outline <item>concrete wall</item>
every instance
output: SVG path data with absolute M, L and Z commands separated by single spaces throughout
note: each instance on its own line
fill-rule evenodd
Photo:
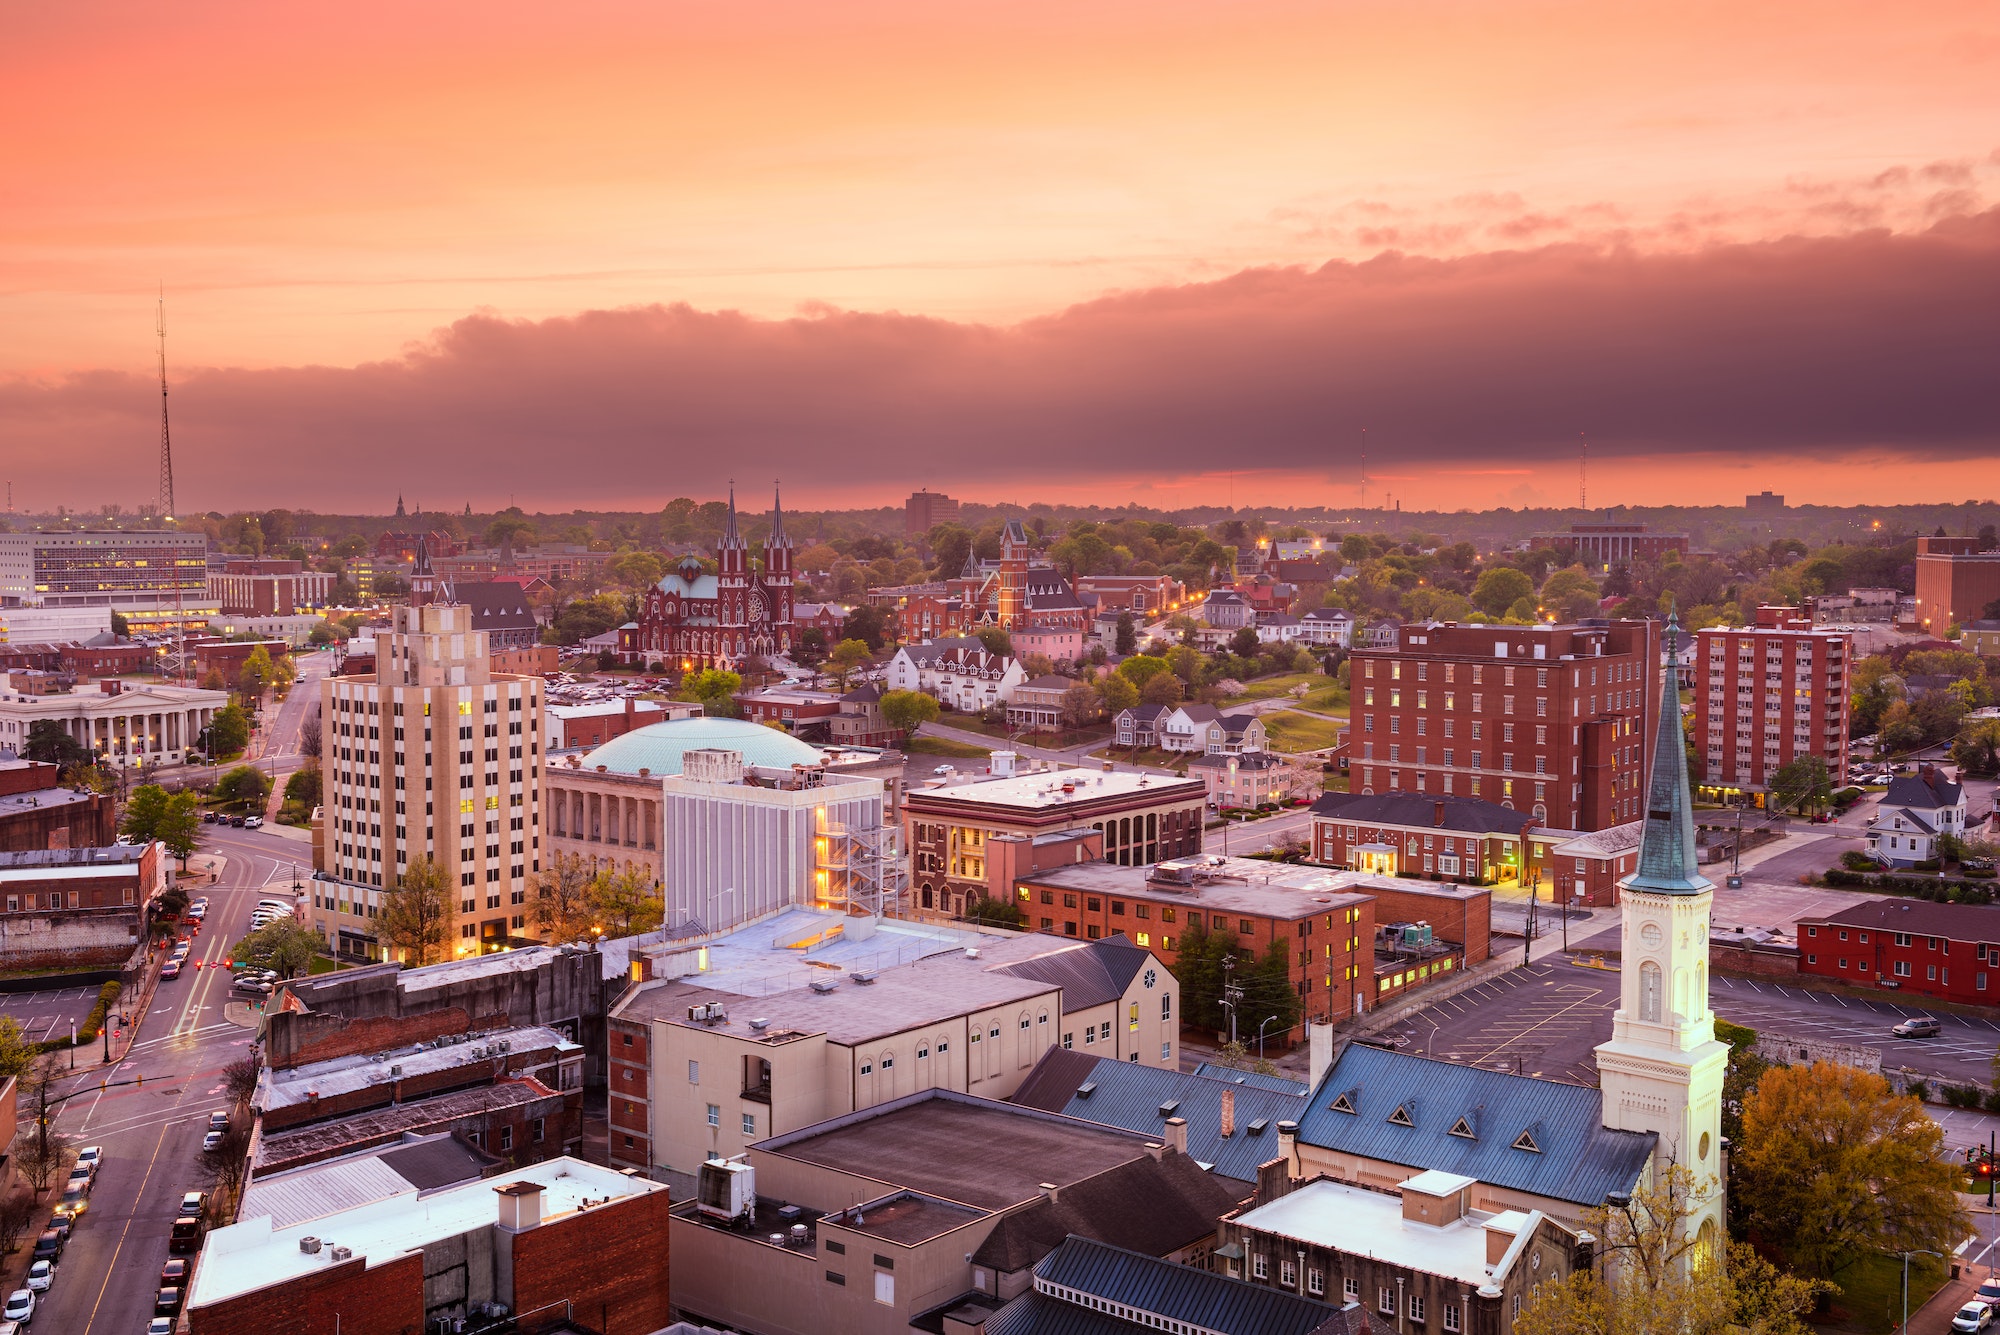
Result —
M 42 969 L 68 966 L 77 969 L 119 969 L 133 952 L 140 939 L 140 908 L 136 906 L 111 909 L 0 913 L 0 969 Z

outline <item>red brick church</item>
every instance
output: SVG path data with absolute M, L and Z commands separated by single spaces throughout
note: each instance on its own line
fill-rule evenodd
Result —
M 637 621 L 619 629 L 619 658 L 642 665 L 658 662 L 683 670 L 736 666 L 749 657 L 788 654 L 793 646 L 793 544 L 784 531 L 781 505 L 775 492 L 770 533 L 763 544 L 761 572 L 751 569 L 747 542 L 740 536 L 732 485 L 726 525 L 716 553 L 719 574 L 708 575 L 697 558 L 687 557 L 644 596 Z

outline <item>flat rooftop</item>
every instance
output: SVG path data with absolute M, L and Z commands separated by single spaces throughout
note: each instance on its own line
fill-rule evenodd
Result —
M 1010 808 L 1026 811 L 1045 811 L 1108 798 L 1138 797 L 1158 793 L 1170 799 L 1207 791 L 1201 780 L 1184 780 L 1165 772 L 1137 772 L 1072 769 L 954 783 L 912 791 L 911 798 L 927 805 L 950 803 Z
M 1241 1227 L 1437 1275 L 1479 1288 L 1492 1280 L 1496 1267 L 1487 1264 L 1487 1224 L 1493 1223 L 1510 1233 L 1518 1233 L 1529 1217 L 1513 1212 L 1498 1216 L 1475 1210 L 1441 1228 L 1404 1219 L 1401 1196 L 1319 1178 L 1270 1203 L 1236 1217 Z
M 1405 892 L 1462 889 L 1433 883 L 1395 880 L 1365 873 L 1323 867 L 1204 855 L 1180 861 L 1196 868 L 1192 885 L 1155 878 L 1161 865 L 1128 867 L 1102 862 L 1083 862 L 1022 876 L 1023 884 L 1222 911 L 1249 913 L 1284 919 L 1304 917 L 1359 903 L 1381 888 Z
M 902 1245 L 913 1245 L 955 1230 L 987 1216 L 988 1211 L 914 1192 L 903 1191 L 855 1207 L 840 1214 L 825 1216 L 822 1223 L 834 1223 L 863 1235 Z
M 1064 1186 L 1141 1157 L 1157 1139 L 1096 1124 L 965 1096 L 929 1091 L 759 1143 L 758 1150 L 884 1181 L 891 1186 L 986 1210 L 1005 1209 L 1043 1194 L 1043 1182 Z
M 497 1226 L 500 1211 L 497 1189 L 521 1181 L 541 1186 L 540 1227 L 558 1226 L 583 1211 L 585 1201 L 619 1200 L 667 1190 L 667 1186 L 563 1156 L 499 1176 L 431 1193 L 419 1201 L 416 1187 L 360 1206 L 279 1227 L 269 1215 L 256 1217 L 209 1232 L 188 1298 L 188 1308 L 199 1308 L 330 1268 L 335 1244 L 373 1266 L 457 1235 Z M 324 1240 L 318 1253 L 301 1252 L 298 1240 L 309 1235 Z
M 407 1044 L 375 1054 L 355 1054 L 286 1069 L 266 1069 L 256 1094 L 257 1107 L 267 1110 L 309 1103 L 309 1093 L 324 1099 L 376 1085 L 472 1065 L 491 1065 L 516 1053 L 549 1049 L 581 1053 L 582 1049 L 551 1028 L 534 1026 L 450 1036 L 450 1040 L 432 1044 Z
M 460 1119 L 529 1105 L 560 1093 L 529 1077 L 503 1077 L 492 1084 L 396 1103 L 303 1126 L 279 1129 L 260 1136 L 252 1170 L 274 1164 L 293 1164 L 375 1144 Z

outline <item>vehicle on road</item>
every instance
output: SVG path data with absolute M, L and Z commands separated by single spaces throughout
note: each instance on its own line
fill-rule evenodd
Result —
M 78 1152 L 76 1163 L 88 1165 L 94 1170 L 102 1163 L 103 1153 L 101 1146 L 92 1145 L 81 1148 Z
M 224 1131 L 210 1130 L 205 1135 L 202 1148 L 204 1152 L 212 1152 L 220 1146 L 224 1137 Z
M 183 1291 L 177 1287 L 166 1287 L 159 1290 L 156 1298 L 155 1311 L 158 1315 L 174 1316 L 178 1314 L 183 1301 Z
M 175 1219 L 171 1227 L 169 1246 L 170 1253 L 177 1254 L 198 1252 L 201 1242 L 202 1226 L 199 1218 L 185 1214 Z
M 25 1287 L 36 1293 L 44 1293 L 51 1287 L 55 1271 L 55 1265 L 53 1261 L 45 1259 L 33 1262 L 24 1281 Z
M 214 1110 L 209 1114 L 208 1125 L 209 1130 L 225 1131 L 229 1128 L 230 1122 L 229 1113 L 225 1110 Z
M 0 1308 L 0 1318 L 26 1324 L 31 1323 L 36 1304 L 36 1295 L 30 1290 L 23 1288 L 14 1291 L 8 1296 L 4 1308 Z
M 1941 1032 L 1941 1022 L 1933 1017 L 1917 1016 L 1906 1018 L 1892 1028 L 1892 1035 L 1901 1038 L 1916 1038 L 1937 1037 Z
M 32 1255 L 33 1260 L 59 1260 L 64 1246 L 64 1237 L 54 1229 L 48 1229 L 39 1234 Z
M 52 1219 L 47 1229 L 58 1234 L 65 1247 L 72 1236 L 73 1224 L 70 1219 L 58 1217 Z
M 163 981 L 175 979 L 181 974 L 181 964 L 179 960 L 170 960 L 163 966 L 160 977 Z
M 56 1214 L 74 1219 L 88 1210 L 88 1191 L 85 1186 L 73 1183 L 66 1186 L 56 1207 Z
M 156 1317 L 150 1319 L 145 1335 L 174 1335 L 174 1319 L 170 1317 Z
M 264 822 L 261 816 L 252 815 L 246 818 L 242 823 L 245 828 L 261 828 Z
M 933 774 L 943 776 L 951 775 L 956 773 L 955 768 L 948 764 L 941 764 L 933 768 Z
M 205 1210 L 206 1200 L 206 1194 L 200 1191 L 187 1191 L 182 1197 L 178 1208 L 179 1214 L 199 1216 Z
M 89 1165 L 78 1163 L 70 1172 L 67 1181 L 72 1184 L 81 1184 L 87 1191 L 93 1183 L 94 1171 Z
M 1954 1331 L 1967 1333 L 1967 1335 L 1984 1330 L 1991 1322 L 1993 1310 L 1992 1306 L 1984 1302 L 1975 1300 L 1967 1303 L 1961 1308 L 1951 1321 L 1951 1327 Z
M 160 1278 L 160 1287 L 184 1287 L 189 1264 L 187 1260 L 180 1258 L 168 1260 L 163 1266 Z
M 293 902 L 269 898 L 258 900 L 258 909 L 267 908 L 286 913 L 291 913 L 294 907 Z
M 1989 1277 L 1980 1284 L 1974 1296 L 1975 1300 L 1986 1303 L 1990 1306 L 2000 1302 L 2000 1278 L 1993 1278 Z

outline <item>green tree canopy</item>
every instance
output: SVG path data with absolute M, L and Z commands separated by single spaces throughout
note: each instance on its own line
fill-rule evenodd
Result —
M 272 686 L 276 679 L 276 674 L 270 654 L 263 645 L 257 645 L 247 656 L 239 672 L 238 689 L 242 694 L 253 699 L 260 697 Z
M 1493 617 L 1504 615 L 1509 607 L 1523 598 L 1533 599 L 1535 587 L 1527 574 L 1511 566 L 1490 566 L 1480 574 L 1471 595 L 1473 603 Z
M 657 929 L 662 923 L 664 902 L 660 888 L 646 869 L 629 869 L 624 871 L 600 873 L 591 883 L 588 894 L 597 923 L 608 938 L 619 938 Z
M 90 748 L 75 740 L 63 724 L 53 719 L 39 719 L 30 724 L 23 752 L 27 759 L 57 765 L 64 771 L 92 763 L 94 756 Z
M 924 724 L 935 721 L 940 714 L 940 705 L 932 696 L 918 691 L 899 690 L 886 692 L 881 697 L 880 706 L 885 721 L 893 728 L 906 736 L 914 735 Z
M 272 779 L 261 770 L 252 765 L 241 765 L 230 770 L 217 781 L 215 795 L 225 805 L 240 811 L 253 812 L 260 807 L 269 796 Z
M 312 960 L 325 947 L 322 939 L 313 931 L 289 917 L 280 917 L 238 941 L 231 949 L 231 958 L 238 963 L 248 963 L 258 968 L 276 971 L 283 979 L 305 974 Z
M 1130 676 L 1115 672 L 1097 682 L 1093 694 L 1101 698 L 1102 707 L 1113 716 L 1140 703 L 1140 689 Z
M 250 733 L 249 719 L 240 706 L 232 701 L 216 711 L 206 731 L 206 745 L 210 753 L 217 758 L 226 758 L 241 754 L 248 744 Z
M 867 643 L 857 638 L 847 638 L 840 641 L 835 645 L 828 657 L 827 666 L 835 675 L 842 690 L 846 690 L 850 675 L 869 660 L 871 651 Z
M 1804 812 L 1819 812 L 1831 803 L 1833 798 L 1832 777 L 1823 758 L 1817 754 L 1808 753 L 1796 757 L 1780 766 L 1772 776 L 1771 790 L 1781 806 Z
M 403 952 L 404 963 L 412 968 L 442 961 L 447 956 L 452 890 L 448 873 L 428 856 L 421 856 L 410 862 L 395 886 L 383 895 L 378 918 L 378 929 L 391 946 Z
M 1137 647 L 1136 621 L 1131 611 L 1127 610 L 1119 614 L 1116 624 L 1114 650 L 1121 657 L 1133 654 Z

